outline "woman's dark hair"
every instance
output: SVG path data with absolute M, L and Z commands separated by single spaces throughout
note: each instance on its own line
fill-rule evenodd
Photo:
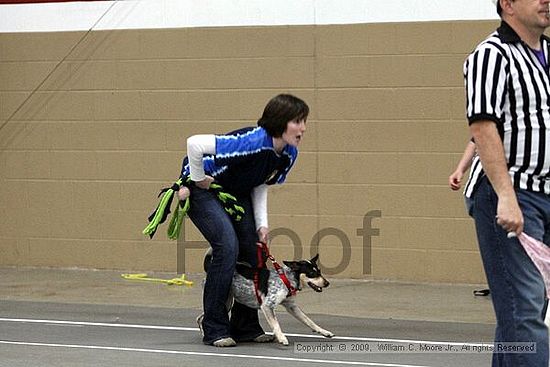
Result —
M 266 105 L 262 116 L 258 121 L 258 125 L 264 128 L 270 136 L 277 138 L 282 136 L 283 133 L 286 129 L 288 122 L 295 119 L 299 120 L 303 119 L 307 119 L 309 112 L 309 107 L 304 101 L 299 98 L 289 94 L 279 94 L 271 99 Z
M 500 4 L 500 0 L 498 0 L 496 1 L 497 11 L 498 15 L 501 16 L 502 14 L 502 8 Z

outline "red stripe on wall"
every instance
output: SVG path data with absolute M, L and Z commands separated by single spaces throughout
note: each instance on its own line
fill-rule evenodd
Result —
M 81 2 L 88 1 L 86 2 L 93 1 L 107 1 L 105 0 L 0 0 L 0 4 L 17 4 L 38 3 L 46 3 L 67 2 Z

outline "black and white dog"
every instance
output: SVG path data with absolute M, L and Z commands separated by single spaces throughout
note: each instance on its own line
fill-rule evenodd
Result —
M 281 276 L 276 270 L 268 270 L 264 268 L 255 282 L 250 267 L 247 275 L 246 265 L 238 265 L 233 278 L 231 295 L 227 305 L 230 310 L 233 298 L 238 302 L 252 308 L 261 309 L 270 327 L 276 340 L 283 345 L 289 345 L 288 340 L 282 331 L 275 314 L 275 309 L 280 303 L 293 316 L 314 331 L 328 338 L 333 337 L 333 333 L 320 327 L 305 314 L 295 302 L 297 291 L 302 290 L 302 285 L 306 284 L 316 292 L 322 292 L 323 288 L 329 287 L 329 283 L 322 275 L 316 263 L 320 255 L 317 255 L 310 260 L 292 261 L 283 261 L 284 265 L 280 268 L 285 275 Z M 205 256 L 204 265 L 206 270 L 211 259 L 211 249 Z M 200 326 L 204 315 L 200 315 L 197 319 Z M 284 277 L 288 280 L 289 284 L 285 284 Z

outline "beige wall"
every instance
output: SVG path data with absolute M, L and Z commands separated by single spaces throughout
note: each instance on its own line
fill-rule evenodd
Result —
M 350 241 L 350 257 L 332 277 L 344 277 L 446 282 L 485 282 L 472 223 L 466 216 L 461 195 L 450 191 L 446 182 L 469 137 L 463 109 L 462 63 L 469 50 L 496 26 L 495 22 L 440 22 L 363 25 L 177 29 L 50 33 L 0 34 L 0 202 L 4 211 L 0 224 L 0 265 L 44 266 L 176 271 L 177 243 L 167 239 L 164 225 L 152 241 L 141 234 L 148 215 L 157 204 L 156 193 L 178 176 L 187 136 L 197 133 L 224 132 L 234 128 L 254 124 L 268 99 L 279 92 L 291 92 L 307 100 L 312 110 L 299 160 L 286 185 L 270 190 L 270 228 L 283 227 L 296 232 L 307 256 L 316 233 L 332 226 Z M 323 265 L 332 269 L 341 262 L 343 246 L 337 236 L 325 236 L 318 245 Z M 372 275 L 365 270 L 363 223 L 366 212 L 379 210 L 382 217 L 372 219 L 372 227 L 380 230 L 372 239 Z M 279 259 L 292 258 L 295 248 L 282 235 L 273 240 L 272 251 Z M 199 272 L 203 249 L 186 249 L 184 266 L 187 272 Z M 184 242 L 201 239 L 187 222 Z

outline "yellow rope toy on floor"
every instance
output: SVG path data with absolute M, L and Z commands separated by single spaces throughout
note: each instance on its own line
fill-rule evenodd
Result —
M 162 283 L 169 285 L 180 285 L 193 286 L 193 282 L 185 279 L 185 274 L 182 274 L 180 277 L 169 279 L 154 278 L 150 277 L 145 273 L 138 273 L 136 274 L 121 274 L 122 278 L 129 280 L 136 280 L 153 282 Z

